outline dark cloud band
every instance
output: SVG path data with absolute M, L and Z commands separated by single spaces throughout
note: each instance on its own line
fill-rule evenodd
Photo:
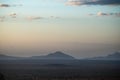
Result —
M 120 0 L 93 0 L 90 2 L 86 2 L 85 4 L 98 5 L 120 5 Z
M 0 4 L 0 7 L 13 7 L 22 6 L 22 4 Z
M 69 5 L 79 5 L 77 6 L 82 5 L 120 5 L 120 0 L 68 0 L 67 3 Z
M 0 4 L 0 7 L 10 7 L 10 5 L 8 4 Z

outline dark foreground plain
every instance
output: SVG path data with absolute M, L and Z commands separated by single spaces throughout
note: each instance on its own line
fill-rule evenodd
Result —
M 4 80 L 120 80 L 120 61 L 106 60 L 39 60 L 35 59 L 31 60 L 24 59 L 20 60 L 0 60 L 0 75 L 1 73 L 4 77 Z M 2 77 L 0 80 L 3 80 Z

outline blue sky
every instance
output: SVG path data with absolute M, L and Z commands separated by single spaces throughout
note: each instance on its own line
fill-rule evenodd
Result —
M 102 55 L 106 55 L 116 51 L 120 50 L 119 46 L 120 42 L 120 37 L 119 33 L 120 27 L 120 1 L 118 0 L 113 0 L 115 1 L 109 0 L 59 0 L 0 0 L 0 24 L 1 28 L 0 37 L 3 48 L 9 50 L 13 52 L 16 51 L 23 51 L 32 50 L 40 53 L 42 54 L 34 53 L 36 54 L 30 53 L 24 53 L 19 54 L 15 53 L 7 53 L 10 55 L 23 56 L 40 55 L 45 54 L 59 50 L 70 54 L 76 57 L 86 57 Z

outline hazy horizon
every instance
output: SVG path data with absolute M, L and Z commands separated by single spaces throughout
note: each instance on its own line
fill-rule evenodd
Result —
M 89 0 L 91 1 L 85 0 L 0 0 L 0 50 L 3 50 L 4 54 L 6 54 L 16 56 L 31 56 L 44 55 L 57 51 L 62 51 L 71 55 L 77 58 L 81 58 L 99 56 L 107 55 L 116 52 L 116 51 L 120 51 L 120 1 L 118 0 L 111 1 L 109 0 Z

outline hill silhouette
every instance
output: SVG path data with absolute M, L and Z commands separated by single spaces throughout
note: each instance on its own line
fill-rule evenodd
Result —
M 58 59 L 67 60 L 71 60 L 75 59 L 75 58 L 60 51 L 56 51 L 58 52 L 47 54 L 49 55 L 41 56 L 34 56 L 30 58 L 44 59 Z

